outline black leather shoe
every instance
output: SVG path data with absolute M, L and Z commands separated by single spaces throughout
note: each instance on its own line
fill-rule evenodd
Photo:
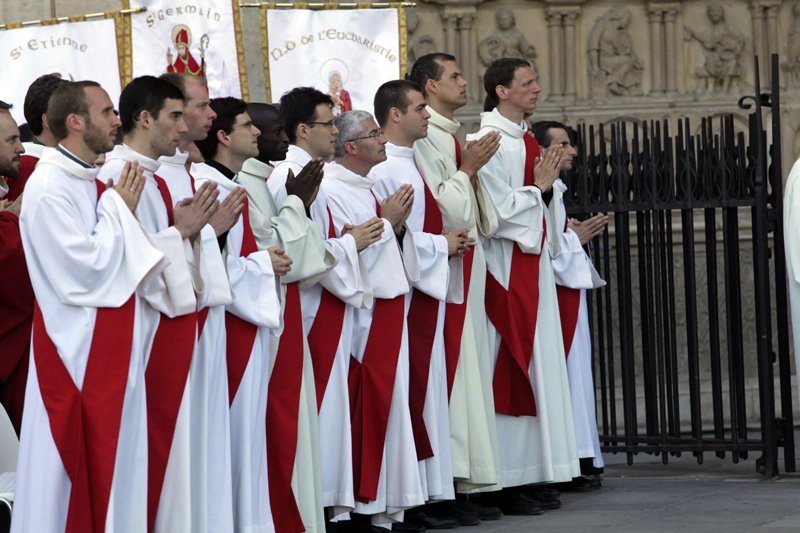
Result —
M 558 509 L 561 505 L 560 500 L 556 499 L 539 499 L 527 492 L 523 492 L 522 496 L 528 499 L 532 503 L 537 506 L 545 510 L 549 510 Z
M 453 520 L 457 522 L 459 526 L 472 526 L 479 525 L 481 521 L 479 514 L 475 512 L 458 507 L 455 502 L 451 500 L 438 503 L 430 506 L 429 513 L 434 515 L 439 518 Z
M 586 492 L 593 490 L 590 484 L 588 479 L 582 477 L 578 477 L 568 482 L 558 483 L 551 484 L 553 487 L 561 491 L 565 491 Z
M 588 478 L 589 483 L 592 489 L 598 489 L 602 488 L 602 479 L 599 477 L 596 477 L 592 478 Z
M 426 527 L 416 524 L 410 523 L 405 521 L 403 522 L 393 522 L 391 532 L 410 533 L 426 533 Z M 373 526 L 373 533 L 386 533 L 388 530 L 377 526 Z
M 465 511 L 477 513 L 482 521 L 494 521 L 502 518 L 502 511 L 497 507 L 485 505 L 480 502 L 470 498 L 466 495 L 462 494 L 458 494 L 456 497 L 455 506 Z
M 503 491 L 502 498 L 498 501 L 501 510 L 504 514 L 514 516 L 533 516 L 543 514 L 543 509 L 517 491 Z
M 541 485 L 531 485 L 526 488 L 526 493 L 531 496 L 537 499 L 542 500 L 547 500 L 558 499 L 560 496 L 560 491 L 556 489 Z
M 410 510 L 405 512 L 404 520 L 404 524 L 421 526 L 427 529 L 452 529 L 460 526 L 458 520 L 439 515 L 430 509 L 428 505 L 427 507 Z

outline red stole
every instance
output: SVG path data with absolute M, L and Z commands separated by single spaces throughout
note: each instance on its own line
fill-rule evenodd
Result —
M 404 297 L 401 295 L 391 299 L 375 299 L 370 329 L 361 363 L 352 355 L 348 379 L 350 393 L 353 454 L 354 491 L 356 500 L 365 503 L 376 499 L 384 449 L 386 433 L 403 333 L 405 313 Z M 380 217 L 380 206 L 376 200 L 376 212 Z
M 229 405 L 233 402 L 250 358 L 257 332 L 257 326 L 227 311 L 225 315 L 226 329 L 226 350 L 228 377 Z M 240 257 L 245 257 L 258 250 L 249 220 L 249 202 L 245 197 L 241 218 L 243 226 L 243 234 L 240 252 Z
M 556 288 L 559 307 L 565 353 L 565 358 L 568 358 L 574 338 L 577 324 L 581 298 L 581 290 L 557 285 Z M 568 221 L 565 220 L 564 227 L 564 231 L 567 231 Z
M 346 305 L 332 293 L 323 288 L 318 310 L 308 336 L 308 343 L 313 365 L 318 413 L 321 407 L 341 336 Z M 335 228 L 330 210 L 328 209 L 329 228 L 328 239 L 336 238 Z
M 409 403 L 412 426 L 418 460 L 423 460 L 434 456 L 423 415 L 430 369 L 431 356 L 438 319 L 440 301 L 419 290 L 413 289 L 408 315 L 409 361 L 410 365 L 409 384 Z M 430 234 L 441 235 L 443 228 L 441 212 L 427 184 L 423 181 L 425 208 L 423 231 Z
M 162 313 L 158 324 L 145 373 L 148 421 L 148 529 L 152 530 L 154 525 L 179 410 L 187 382 L 196 340 L 197 324 L 197 313 L 193 312 L 188 314 L 171 318 Z M 169 226 L 174 225 L 173 204 L 167 184 L 161 177 L 153 175 L 166 208 Z
M 486 279 L 486 312 L 501 338 L 495 369 L 493 385 L 496 413 L 514 416 L 536 416 L 536 404 L 529 372 L 538 315 L 539 291 L 539 268 L 540 254 L 524 254 L 516 242 L 513 249 L 508 291 L 489 273 Z M 538 141 L 526 133 L 523 137 L 526 151 L 524 171 L 524 185 L 529 186 L 534 184 L 534 164 L 540 153 Z
M 303 371 L 304 338 L 300 297 L 298 283 L 293 282 L 286 285 L 286 301 L 283 314 L 284 326 L 280 339 L 275 362 L 269 382 L 266 416 L 266 434 L 270 506 L 276 510 L 273 514 L 276 532 L 304 532 L 305 528 L 291 487 L 292 475 L 296 457 L 298 434 L 298 414 Z
M 71 489 L 65 531 L 69 533 L 101 532 L 105 530 L 108 506 L 113 478 L 125 390 L 129 373 L 135 314 L 135 298 L 133 294 L 120 308 L 98 308 L 83 384 L 80 390 L 72 379 L 47 332 L 41 309 L 34 303 L 33 332 L 32 338 L 34 361 L 42 399 L 47 412 L 52 435 L 65 469 L 71 482 Z M 106 187 L 97 181 L 98 199 Z
M 469 247 L 463 256 L 463 282 L 464 300 L 462 304 L 446 303 L 444 331 L 448 400 L 450 398 L 460 355 L 463 330 L 466 315 L 474 252 L 474 247 Z M 457 138 L 453 135 L 455 146 L 456 167 L 461 167 L 461 148 Z

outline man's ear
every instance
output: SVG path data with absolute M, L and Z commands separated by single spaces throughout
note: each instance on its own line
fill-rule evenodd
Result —
M 436 86 L 436 81 L 430 78 L 426 81 L 425 86 L 425 94 L 436 94 L 438 93 L 438 89 Z
M 308 138 L 308 131 L 309 127 L 307 124 L 303 123 L 299 123 L 296 128 L 295 134 L 296 132 L 295 138 L 306 139 Z
M 230 137 L 224 130 L 220 129 L 216 131 L 216 136 L 218 140 L 221 145 L 226 147 L 230 145 Z

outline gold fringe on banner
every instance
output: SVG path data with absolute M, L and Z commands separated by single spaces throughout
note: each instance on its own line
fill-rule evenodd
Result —
M 240 87 L 243 100 L 249 101 L 249 87 L 247 79 L 246 64 L 244 54 L 244 48 L 239 5 L 238 0 L 232 0 L 233 17 L 237 54 L 237 61 L 240 79 Z
M 265 98 L 265 102 L 272 103 L 271 85 L 269 73 L 268 33 L 267 14 L 268 8 L 269 10 L 268 4 L 264 4 L 264 8 L 259 10 L 259 21 L 261 36 L 262 34 L 261 41 L 262 63 L 264 72 L 264 81 L 266 97 Z
M 404 79 L 408 68 L 407 61 L 407 22 L 405 8 L 402 3 L 395 3 L 390 6 L 397 9 L 398 17 L 399 41 L 399 79 Z

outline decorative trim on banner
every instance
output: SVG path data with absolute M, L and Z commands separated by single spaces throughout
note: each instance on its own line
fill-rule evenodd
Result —
M 237 57 L 237 62 L 240 79 L 241 99 L 245 101 L 249 101 L 249 88 L 247 78 L 247 72 L 244 54 L 244 47 L 240 12 L 238 0 L 232 0 L 233 21 L 235 34 Z
M 255 3 L 253 2 L 243 2 L 239 3 L 239 7 L 259 8 L 270 9 L 309 9 L 314 10 L 337 9 L 391 8 L 406 7 L 416 7 L 416 2 L 404 1 L 406 2 L 372 2 L 363 3 L 345 2 L 341 3 L 329 2 L 312 2 L 308 3 L 302 2 Z
M 268 43 L 269 39 L 268 35 L 267 14 L 267 10 L 272 8 L 273 4 L 261 4 L 259 11 L 259 21 L 261 37 L 261 42 L 262 62 L 264 74 L 264 83 L 266 96 L 265 101 L 272 104 L 271 86 L 269 74 L 269 66 Z
M 408 43 L 407 28 L 407 20 L 405 10 L 403 3 L 392 3 L 391 7 L 396 8 L 398 15 L 399 39 L 399 65 L 400 69 L 399 78 L 404 79 L 408 69 L 407 60 L 408 55 L 407 50 Z

